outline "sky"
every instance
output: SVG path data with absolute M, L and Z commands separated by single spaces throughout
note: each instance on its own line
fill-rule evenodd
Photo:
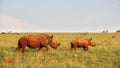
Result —
M 104 30 L 108 30 L 108 32 L 116 32 L 119 28 L 120 30 L 120 0 L 0 0 L 0 32 L 5 32 L 9 31 L 18 32 L 101 32 Z

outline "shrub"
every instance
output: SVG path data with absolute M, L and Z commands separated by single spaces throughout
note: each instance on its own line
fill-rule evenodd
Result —
M 116 31 L 116 32 L 120 32 L 120 29 Z

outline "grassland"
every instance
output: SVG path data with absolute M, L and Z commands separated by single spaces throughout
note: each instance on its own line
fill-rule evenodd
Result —
M 17 52 L 13 52 L 15 49 L 16 48 L 18 39 L 22 36 L 26 35 L 35 34 L 39 34 L 37 33 L 22 33 L 18 34 L 15 33 L 11 34 L 0 34 L 0 68 L 119 68 L 120 66 L 120 33 L 48 33 L 46 34 L 53 35 L 55 40 L 60 42 L 61 44 L 58 48 L 57 50 L 50 48 L 50 52 L 47 54 L 41 54 L 37 49 L 33 49 L 27 48 L 26 54 L 25 52 L 23 55 L 21 51 Z M 92 37 L 94 42 L 96 42 L 96 46 L 94 47 L 89 47 L 89 51 L 83 51 L 83 49 L 81 48 L 76 48 L 78 49 L 72 52 L 69 50 L 70 46 L 70 42 L 74 39 L 84 39 L 89 37 Z M 43 52 L 44 51 L 47 49 L 43 48 Z M 114 39 L 113 37 L 114 35 Z

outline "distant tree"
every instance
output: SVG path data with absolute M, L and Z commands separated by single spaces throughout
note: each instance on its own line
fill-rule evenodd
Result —
M 5 32 L 1 32 L 1 34 L 7 34 Z
M 116 31 L 116 32 L 120 32 L 120 29 Z
M 109 30 L 106 30 L 106 34 L 108 31 Z
M 106 33 L 108 32 L 108 30 L 104 30 L 101 32 Z
M 101 31 L 104 33 L 105 33 L 105 30 Z

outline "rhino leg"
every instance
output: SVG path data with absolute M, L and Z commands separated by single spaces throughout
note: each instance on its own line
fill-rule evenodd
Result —
M 38 50 L 41 51 L 41 50 L 43 47 L 44 46 L 40 46 Z
M 83 47 L 84 51 L 88 51 L 88 47 Z
M 16 48 L 14 51 L 15 52 L 20 50 L 20 47 L 19 46 L 17 47 Z
M 23 54 L 26 50 L 26 46 L 22 48 L 22 52 Z
M 71 52 L 73 49 L 76 50 L 76 46 L 78 45 L 76 45 L 71 42 Z
M 43 46 L 47 49 L 47 51 L 48 53 L 49 49 L 48 45 Z

